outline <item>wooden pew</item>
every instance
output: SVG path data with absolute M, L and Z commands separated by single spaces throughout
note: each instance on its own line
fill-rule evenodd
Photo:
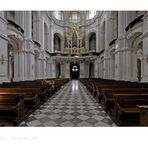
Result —
M 14 125 L 18 124 L 18 123 L 24 115 L 24 98 L 23 100 L 24 94 L 22 93 L 0 93 L 0 122 L 1 126 L 6 125 L 12 125 L 10 126 Z
M 139 121 L 142 120 L 139 116 L 140 116 L 140 109 L 136 106 L 139 105 L 146 106 L 147 105 L 147 99 L 141 99 L 140 100 L 139 95 L 144 95 L 146 96 L 148 93 L 148 83 L 129 82 L 127 81 L 119 81 L 103 79 L 98 79 L 95 78 L 91 79 L 80 79 L 80 80 L 86 87 L 90 92 L 96 99 L 98 103 L 102 103 L 101 104 L 105 110 L 106 111 L 107 111 L 112 118 L 119 125 L 135 125 L 137 126 Z M 121 95 L 119 101 L 121 98 L 121 108 L 117 108 L 118 101 L 117 100 L 119 99 L 114 99 L 117 97 L 113 96 L 116 94 Z M 122 110 L 120 109 L 126 109 L 122 115 L 120 114 Z M 126 102 L 127 104 L 127 106 L 123 106 L 124 103 L 122 102 Z M 122 95 L 126 97 L 122 100 L 123 97 L 121 97 Z M 144 96 L 142 96 L 142 98 L 144 97 Z M 127 101 L 122 101 L 125 100 Z
M 115 101 L 113 97 L 113 94 L 121 94 L 119 93 L 124 94 L 148 94 L 148 88 L 109 88 L 111 89 L 107 88 L 105 89 L 100 90 L 102 91 L 101 97 L 102 96 L 101 104 L 105 111 L 109 112 L 111 114 L 113 110 L 115 103 Z
M 0 88 L 0 93 L 24 93 L 24 104 L 26 108 L 35 109 L 38 107 L 39 107 L 40 101 L 37 93 L 39 92 L 39 89 L 35 88 Z
M 43 81 L 21 81 L 21 82 L 5 83 L 1 85 L 0 84 L 0 88 L 15 88 L 30 89 L 34 89 L 34 90 L 36 89 L 38 93 L 39 94 L 37 94 L 40 101 L 41 102 L 45 102 L 48 98 L 50 96 L 49 91 L 50 93 L 50 88 L 48 88 L 48 86 L 45 81 L 43 84 Z
M 113 94 L 113 96 L 115 100 L 115 106 L 114 110 L 115 110 L 114 118 L 117 124 L 123 126 L 138 126 L 140 121 L 140 111 L 138 107 L 138 105 L 148 105 L 148 94 Z
M 10 99 L 6 97 L 5 102 L 3 100 L 3 104 L 1 101 L 0 107 L 1 105 L 0 114 L 0 121 L 3 123 L 0 125 L 6 125 L 6 121 L 10 121 L 9 126 L 11 122 L 13 125 L 17 125 L 17 124 L 31 113 L 32 113 L 33 110 L 36 109 L 42 104 L 52 95 L 58 90 L 66 83 L 68 82 L 68 79 L 49 79 L 45 80 L 41 80 L 27 81 L 14 82 L 10 83 L 6 82 L 7 83 L 0 84 L 0 93 L 6 96 L 6 94 L 10 94 Z M 23 94 L 23 96 L 20 102 L 18 101 L 18 105 L 14 103 L 16 101 L 12 101 L 13 103 L 9 103 L 12 102 L 8 100 L 12 99 L 17 100 L 17 97 L 14 96 L 14 94 Z M 52 85 L 54 82 L 54 90 L 52 86 Z M 24 103 L 20 103 L 22 100 L 23 102 Z M 5 97 L 0 97 L 3 98 Z M 22 104 L 24 105 L 19 105 Z

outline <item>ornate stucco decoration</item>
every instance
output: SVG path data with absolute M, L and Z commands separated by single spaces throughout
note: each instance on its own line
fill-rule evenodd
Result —
M 70 32 L 66 32 L 65 35 L 65 47 L 64 52 L 67 53 L 72 54 L 76 54 L 78 55 L 82 53 L 86 53 L 87 51 L 84 46 L 84 34 L 79 31 L 77 26 L 75 25 L 74 25 L 71 30 Z

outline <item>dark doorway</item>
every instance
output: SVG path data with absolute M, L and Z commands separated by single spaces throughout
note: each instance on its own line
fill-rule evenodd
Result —
M 71 79 L 79 79 L 79 70 L 80 72 L 79 68 L 79 64 L 75 64 L 74 63 L 70 64 L 70 75 Z
M 61 68 L 60 63 L 56 63 L 56 78 L 60 78 L 61 76 Z
M 89 66 L 89 78 L 93 78 L 94 76 L 94 63 L 90 63 Z

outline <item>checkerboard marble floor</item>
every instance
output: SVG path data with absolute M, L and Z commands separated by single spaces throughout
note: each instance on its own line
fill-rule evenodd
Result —
M 24 121 L 18 126 L 25 126 L 36 127 L 40 126 L 44 127 L 56 127 L 54 126 L 66 127 L 70 126 L 71 127 L 104 127 L 104 126 L 108 127 L 113 126 L 117 126 L 103 110 L 102 108 L 94 99 L 89 93 L 81 82 L 77 80 L 72 80 L 54 95 L 44 104 L 32 114 Z

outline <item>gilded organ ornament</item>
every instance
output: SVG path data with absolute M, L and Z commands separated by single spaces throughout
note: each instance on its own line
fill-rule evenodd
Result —
M 76 25 L 74 25 L 71 30 L 70 32 L 66 32 L 65 35 L 65 47 L 64 52 L 66 53 L 73 54 L 77 54 L 86 53 L 87 51 L 84 47 L 84 34 L 80 32 L 79 31 Z

